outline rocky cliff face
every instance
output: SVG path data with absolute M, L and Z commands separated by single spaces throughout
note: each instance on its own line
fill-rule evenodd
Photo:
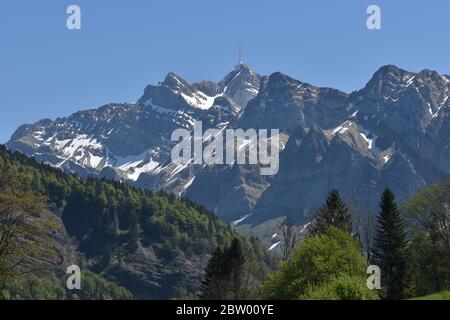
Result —
M 379 69 L 363 89 L 349 94 L 330 88 L 321 88 L 291 78 L 280 73 L 262 77 L 246 65 L 239 65 L 219 83 L 208 81 L 192 84 L 171 72 L 162 83 L 146 87 L 143 96 L 134 104 L 111 104 L 95 110 L 81 111 L 67 118 L 40 121 L 32 125 L 24 125 L 17 130 L 8 143 L 9 147 L 83 176 L 94 175 L 124 180 L 133 185 L 154 190 L 164 190 L 189 198 L 206 206 L 228 222 L 259 224 L 281 216 L 295 216 L 305 223 L 309 212 L 323 201 L 325 195 L 330 188 L 337 188 L 346 197 L 350 197 L 375 210 L 379 194 L 387 186 L 393 189 L 400 201 L 432 182 L 450 173 L 450 135 L 449 100 L 450 77 L 428 70 L 417 73 L 409 72 L 393 66 L 385 66 Z M 170 152 L 175 143 L 171 141 L 171 133 L 178 128 L 192 130 L 195 120 L 203 120 L 203 128 L 280 129 L 280 168 L 276 176 L 261 176 L 257 165 L 196 165 L 191 161 L 180 165 L 171 162 Z

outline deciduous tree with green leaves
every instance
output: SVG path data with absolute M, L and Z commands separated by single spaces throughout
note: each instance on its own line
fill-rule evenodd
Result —
M 409 224 L 409 228 L 408 235 L 410 239 L 409 250 L 411 254 L 408 259 L 409 265 L 408 271 L 411 273 L 411 280 L 408 287 L 410 295 L 417 296 L 421 296 L 450 289 L 450 178 L 447 178 L 442 181 L 428 187 L 417 194 L 407 201 L 402 207 L 402 211 Z
M 14 187 L 15 183 L 10 176 L 3 172 L 0 187 L 0 300 L 2 297 L 2 292 L 9 278 L 15 278 L 22 275 L 34 272 L 38 272 L 41 266 L 38 261 L 43 259 L 45 256 L 52 257 L 52 251 L 49 245 L 49 237 L 46 232 L 52 226 L 38 219 L 44 214 L 44 209 L 45 198 L 28 191 L 22 191 L 18 188 Z M 40 260 L 32 259 L 39 256 Z
M 262 285 L 263 298 L 283 300 L 302 299 L 326 299 L 330 297 L 337 299 L 347 299 L 352 295 L 347 293 L 352 290 L 356 292 L 352 297 L 364 299 L 374 299 L 378 296 L 365 287 L 367 262 L 357 241 L 347 231 L 331 226 L 323 233 L 309 237 L 298 244 L 295 248 L 290 260 L 281 264 L 277 272 L 271 275 L 267 281 Z

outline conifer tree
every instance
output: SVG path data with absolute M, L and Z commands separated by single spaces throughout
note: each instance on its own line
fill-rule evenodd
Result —
M 404 295 L 404 290 L 406 275 L 405 269 L 406 259 L 406 238 L 402 218 L 395 202 L 395 196 L 389 188 L 384 190 L 380 203 L 380 211 L 377 220 L 376 232 L 375 236 L 374 247 L 372 251 L 373 263 L 379 266 L 381 270 L 381 283 L 383 290 L 383 295 L 385 299 L 402 299 Z
M 352 232 L 352 227 L 351 216 L 348 209 L 347 205 L 341 198 L 339 193 L 336 189 L 332 189 L 327 196 L 326 203 L 319 208 L 310 228 L 310 232 L 314 235 L 320 234 L 324 234 L 329 227 L 332 226 L 346 231 L 350 233 Z
M 238 300 L 243 299 L 246 293 L 245 282 L 245 264 L 246 260 L 240 239 L 234 238 L 228 252 L 228 260 L 227 262 L 230 274 L 230 287 L 232 295 L 234 300 Z
M 224 264 L 225 260 L 225 255 L 222 248 L 218 247 L 209 260 L 205 272 L 205 276 L 201 288 L 201 298 L 207 300 L 217 300 L 226 299 L 226 295 L 228 290 L 227 286 L 225 266 Z
M 240 239 L 234 238 L 230 246 L 223 249 L 219 247 L 214 253 L 208 262 L 205 272 L 205 277 L 201 289 L 201 299 L 214 300 L 233 299 L 237 300 L 246 298 L 247 293 L 246 272 L 245 266 L 246 264 L 246 259 Z

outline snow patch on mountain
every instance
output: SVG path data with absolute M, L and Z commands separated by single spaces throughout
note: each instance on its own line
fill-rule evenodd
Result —
M 268 251 L 271 251 L 275 249 L 281 242 L 282 241 L 279 241 L 273 244 L 269 247 Z
M 252 215 L 250 214 L 248 214 L 244 216 L 237 220 L 231 222 L 231 225 L 236 226 L 243 222 L 244 221 Z
M 155 169 L 159 166 L 159 162 L 154 161 L 151 159 L 149 163 L 144 164 L 141 166 L 134 167 L 131 169 L 131 173 L 127 173 L 127 178 L 133 181 L 137 181 L 142 173 L 149 173 Z
M 378 153 L 382 151 L 377 147 L 375 143 L 378 136 L 366 129 L 361 127 L 360 130 L 361 130 L 360 134 L 361 136 L 367 144 L 369 150 L 375 153 Z
M 342 134 L 343 134 L 348 131 L 350 126 L 351 126 L 353 122 L 349 120 L 344 121 L 342 124 L 335 128 L 331 130 L 330 134 L 333 136 L 337 134 L 337 133 Z
M 176 113 L 176 110 L 171 109 L 162 107 L 157 105 L 153 104 L 152 100 L 154 100 L 151 97 L 150 99 L 143 103 L 146 107 L 150 107 L 152 110 L 162 114 L 171 114 Z
M 211 97 L 199 91 L 192 93 L 192 97 L 182 92 L 176 92 L 174 93 L 180 94 L 183 98 L 190 106 L 204 110 L 208 109 L 213 105 L 214 101 L 214 100 L 220 95 Z

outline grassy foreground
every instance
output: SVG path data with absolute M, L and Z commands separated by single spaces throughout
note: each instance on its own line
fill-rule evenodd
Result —
M 418 297 L 410 299 L 411 300 L 450 300 L 450 291 L 445 291 L 437 293 L 436 293 L 420 297 Z

